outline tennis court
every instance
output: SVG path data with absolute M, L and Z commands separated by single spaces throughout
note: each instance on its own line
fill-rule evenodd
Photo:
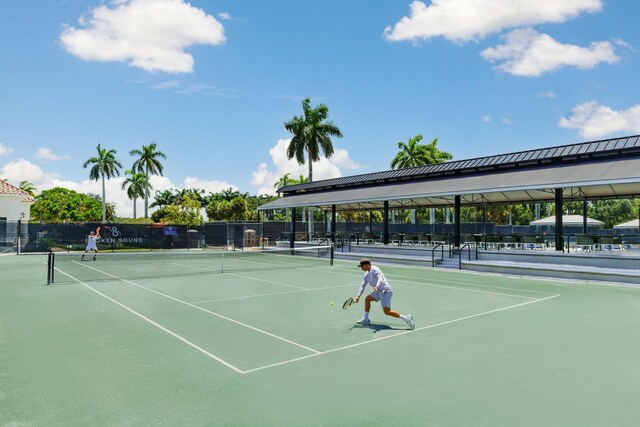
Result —
M 596 283 L 541 280 L 444 270 L 379 264 L 394 288 L 393 309 L 414 315 L 417 327 L 411 332 L 401 320 L 383 316 L 380 306 L 372 306 L 370 327 L 353 325 L 362 315 L 362 302 L 342 311 L 342 302 L 356 292 L 363 273 L 353 263 L 336 260 L 332 267 L 325 257 L 308 257 L 301 263 L 280 256 L 257 269 L 227 261 L 227 268 L 203 266 L 196 258 L 101 262 L 102 253 L 95 262 L 72 259 L 73 269 L 56 273 L 55 282 L 47 287 L 47 256 L 0 256 L 0 426 L 166 425 L 301 426 L 383 425 L 440 426 L 637 425 L 640 413 L 636 392 L 640 389 L 640 288 Z

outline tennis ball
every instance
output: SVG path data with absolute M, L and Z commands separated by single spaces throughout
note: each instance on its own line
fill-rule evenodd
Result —
M 329 304 L 330 306 L 334 306 L 334 302 L 332 300 Z

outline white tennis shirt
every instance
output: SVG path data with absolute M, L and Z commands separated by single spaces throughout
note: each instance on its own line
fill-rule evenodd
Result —
M 363 280 L 358 293 L 358 298 L 362 295 L 367 284 L 369 284 L 372 288 L 377 287 L 379 293 L 382 293 L 384 291 L 393 291 L 386 278 L 380 269 L 376 265 L 371 265 L 371 269 L 364 274 Z

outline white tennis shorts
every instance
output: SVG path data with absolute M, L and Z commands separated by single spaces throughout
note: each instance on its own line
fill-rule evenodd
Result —
M 381 306 L 384 307 L 391 307 L 391 300 L 393 295 L 393 291 L 391 290 L 385 290 L 387 291 L 379 292 L 375 292 L 375 291 L 370 294 L 370 296 L 380 302 Z
M 85 250 L 87 251 L 92 250 L 97 250 L 96 241 L 92 239 L 93 240 L 89 240 Z

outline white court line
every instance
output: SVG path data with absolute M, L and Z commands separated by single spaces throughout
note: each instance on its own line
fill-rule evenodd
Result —
M 300 290 L 310 290 L 309 288 L 305 288 L 300 286 L 286 284 L 284 283 L 261 279 L 248 276 L 244 276 L 239 274 L 233 273 L 225 273 L 225 274 L 241 278 L 268 283 L 289 287 L 296 288 Z
M 442 326 L 494 313 L 511 309 L 518 307 L 543 301 L 561 296 L 562 295 L 556 294 L 551 296 L 535 300 L 496 309 L 472 315 L 466 316 L 443 322 L 397 333 L 390 335 L 362 342 L 332 349 L 315 354 L 300 357 L 260 367 L 246 370 L 242 373 L 246 374 L 270 368 L 287 364 L 317 356 L 340 351 L 384 340 L 393 338 L 415 332 L 431 329 Z
M 353 287 L 352 283 L 351 284 L 336 286 L 326 287 L 322 287 L 310 289 L 285 291 L 269 293 L 249 295 L 234 297 L 196 301 L 190 302 L 193 304 L 198 304 L 212 302 L 218 302 L 235 300 L 256 298 L 277 295 L 296 293 L 312 292 L 316 291 L 349 287 Z
M 223 274 L 239 277 L 248 279 L 256 281 L 266 282 L 267 283 L 276 284 L 282 286 L 290 287 L 303 290 L 308 290 L 308 288 L 276 282 L 263 279 L 249 277 L 247 276 L 243 276 L 233 273 L 228 272 Z M 215 270 L 198 267 L 183 264 L 171 263 L 174 265 L 187 268 L 213 272 L 211 273 L 219 272 L 219 270 Z
M 215 355 L 200 347 L 194 343 L 143 315 L 114 299 L 106 295 L 87 284 L 79 280 L 65 272 L 56 268 L 60 273 L 64 274 L 79 283 L 101 296 L 109 300 L 133 314 L 156 327 L 181 341 L 200 352 L 233 370 L 238 373 L 243 374 L 245 372 Z
M 85 267 L 96 271 L 132 285 L 164 297 L 215 316 L 266 335 L 314 353 L 319 353 L 319 351 L 287 339 L 252 326 L 206 309 L 183 300 L 182 300 L 152 289 L 135 283 L 90 266 L 81 264 Z
M 403 280 L 394 280 L 400 282 L 415 284 L 423 286 L 437 287 L 462 291 L 479 293 L 495 295 L 529 299 L 537 299 L 534 297 L 520 295 L 485 291 L 474 289 L 468 289 L 455 286 L 451 286 L 435 284 L 434 283 L 422 282 Z M 331 273 L 351 276 L 351 273 L 347 273 L 336 271 L 330 271 Z M 389 277 L 408 277 L 406 276 L 400 276 L 397 275 Z M 504 289 L 515 290 L 515 289 L 504 288 Z M 442 280 L 440 280 L 446 282 L 448 281 Z
M 515 279 L 519 280 L 524 279 L 540 282 L 544 282 L 557 280 L 560 281 L 568 279 L 556 278 L 549 278 L 541 276 L 523 276 L 515 273 L 511 274 L 480 272 L 464 270 L 453 270 L 446 272 L 450 274 L 460 274 L 469 276 L 474 275 L 481 275 L 484 277 L 496 276 L 508 279 Z M 430 280 L 456 284 L 486 288 L 490 288 L 510 290 L 516 290 L 516 289 L 504 287 L 488 285 L 480 285 L 466 282 L 462 282 L 446 279 L 430 278 Z M 394 268 L 416 270 L 415 266 L 395 264 L 385 264 Z M 517 289 L 519 291 L 547 295 L 554 295 L 554 292 L 546 292 L 527 289 Z M 402 277 L 414 279 L 417 277 L 397 275 L 393 274 L 394 277 Z M 586 283 L 601 283 L 605 285 L 609 282 L 583 281 Z M 335 262 L 345 263 L 349 263 L 349 261 L 336 259 Z M 444 268 L 439 271 L 445 272 Z

